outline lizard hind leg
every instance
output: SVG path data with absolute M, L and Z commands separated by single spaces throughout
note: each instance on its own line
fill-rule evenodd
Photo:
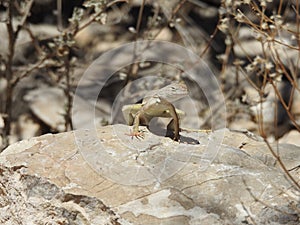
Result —
M 176 129 L 176 125 L 174 119 L 172 119 L 167 126 L 167 130 L 166 135 L 168 137 L 170 137 L 177 141 L 178 139 L 179 141 L 179 135 L 177 133 Z

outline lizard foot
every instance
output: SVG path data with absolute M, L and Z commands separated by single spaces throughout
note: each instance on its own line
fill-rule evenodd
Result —
M 179 133 L 177 134 L 173 132 L 175 131 L 167 129 L 166 137 L 172 138 L 174 141 L 180 142 L 180 137 Z
M 126 134 L 127 136 L 131 136 L 132 139 L 135 137 L 139 140 L 144 138 L 144 132 L 146 131 L 138 131 L 136 132 L 132 131 L 128 134 L 127 132 Z

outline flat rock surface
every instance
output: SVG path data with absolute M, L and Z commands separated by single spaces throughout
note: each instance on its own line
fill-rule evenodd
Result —
M 299 192 L 280 167 L 265 143 L 258 137 L 246 131 L 230 131 L 226 129 L 210 132 L 185 131 L 181 133 L 181 143 L 175 142 L 169 138 L 154 135 L 145 128 L 145 139 L 138 140 L 125 134 L 130 132 L 130 127 L 123 125 L 114 125 L 101 128 L 96 131 L 82 130 L 54 135 L 50 134 L 20 142 L 9 146 L 0 156 L 2 179 L 0 202 L 0 224 L 14 224 L 21 220 L 21 224 L 27 224 L 25 219 L 33 221 L 32 224 L 44 223 L 63 224 L 195 224 L 299 224 Z M 299 182 L 300 148 L 294 145 L 283 144 L 272 146 L 294 178 Z

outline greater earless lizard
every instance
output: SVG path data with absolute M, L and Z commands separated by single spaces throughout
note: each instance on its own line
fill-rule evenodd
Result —
M 147 94 L 144 98 L 142 102 L 138 104 L 126 105 L 122 107 L 122 112 L 126 121 L 129 126 L 133 125 L 133 130 L 129 135 L 133 137 L 143 137 L 143 133 L 139 129 L 139 125 L 148 125 L 151 119 L 155 117 L 161 117 L 172 118 L 171 122 L 168 124 L 167 129 L 172 129 L 174 132 L 173 140 L 179 140 L 179 119 L 185 115 L 185 112 L 175 108 L 171 102 L 175 101 L 188 95 L 187 86 L 182 82 L 176 82 L 178 83 L 173 83 L 161 89 L 152 91 Z

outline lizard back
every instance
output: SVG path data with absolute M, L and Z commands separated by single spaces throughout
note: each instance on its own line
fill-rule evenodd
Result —
M 186 85 L 183 81 L 181 82 L 175 82 L 168 85 L 160 89 L 155 90 L 148 92 L 146 96 L 144 98 L 143 102 L 156 95 L 165 99 L 171 102 L 173 102 L 182 98 L 188 95 L 188 90 Z

